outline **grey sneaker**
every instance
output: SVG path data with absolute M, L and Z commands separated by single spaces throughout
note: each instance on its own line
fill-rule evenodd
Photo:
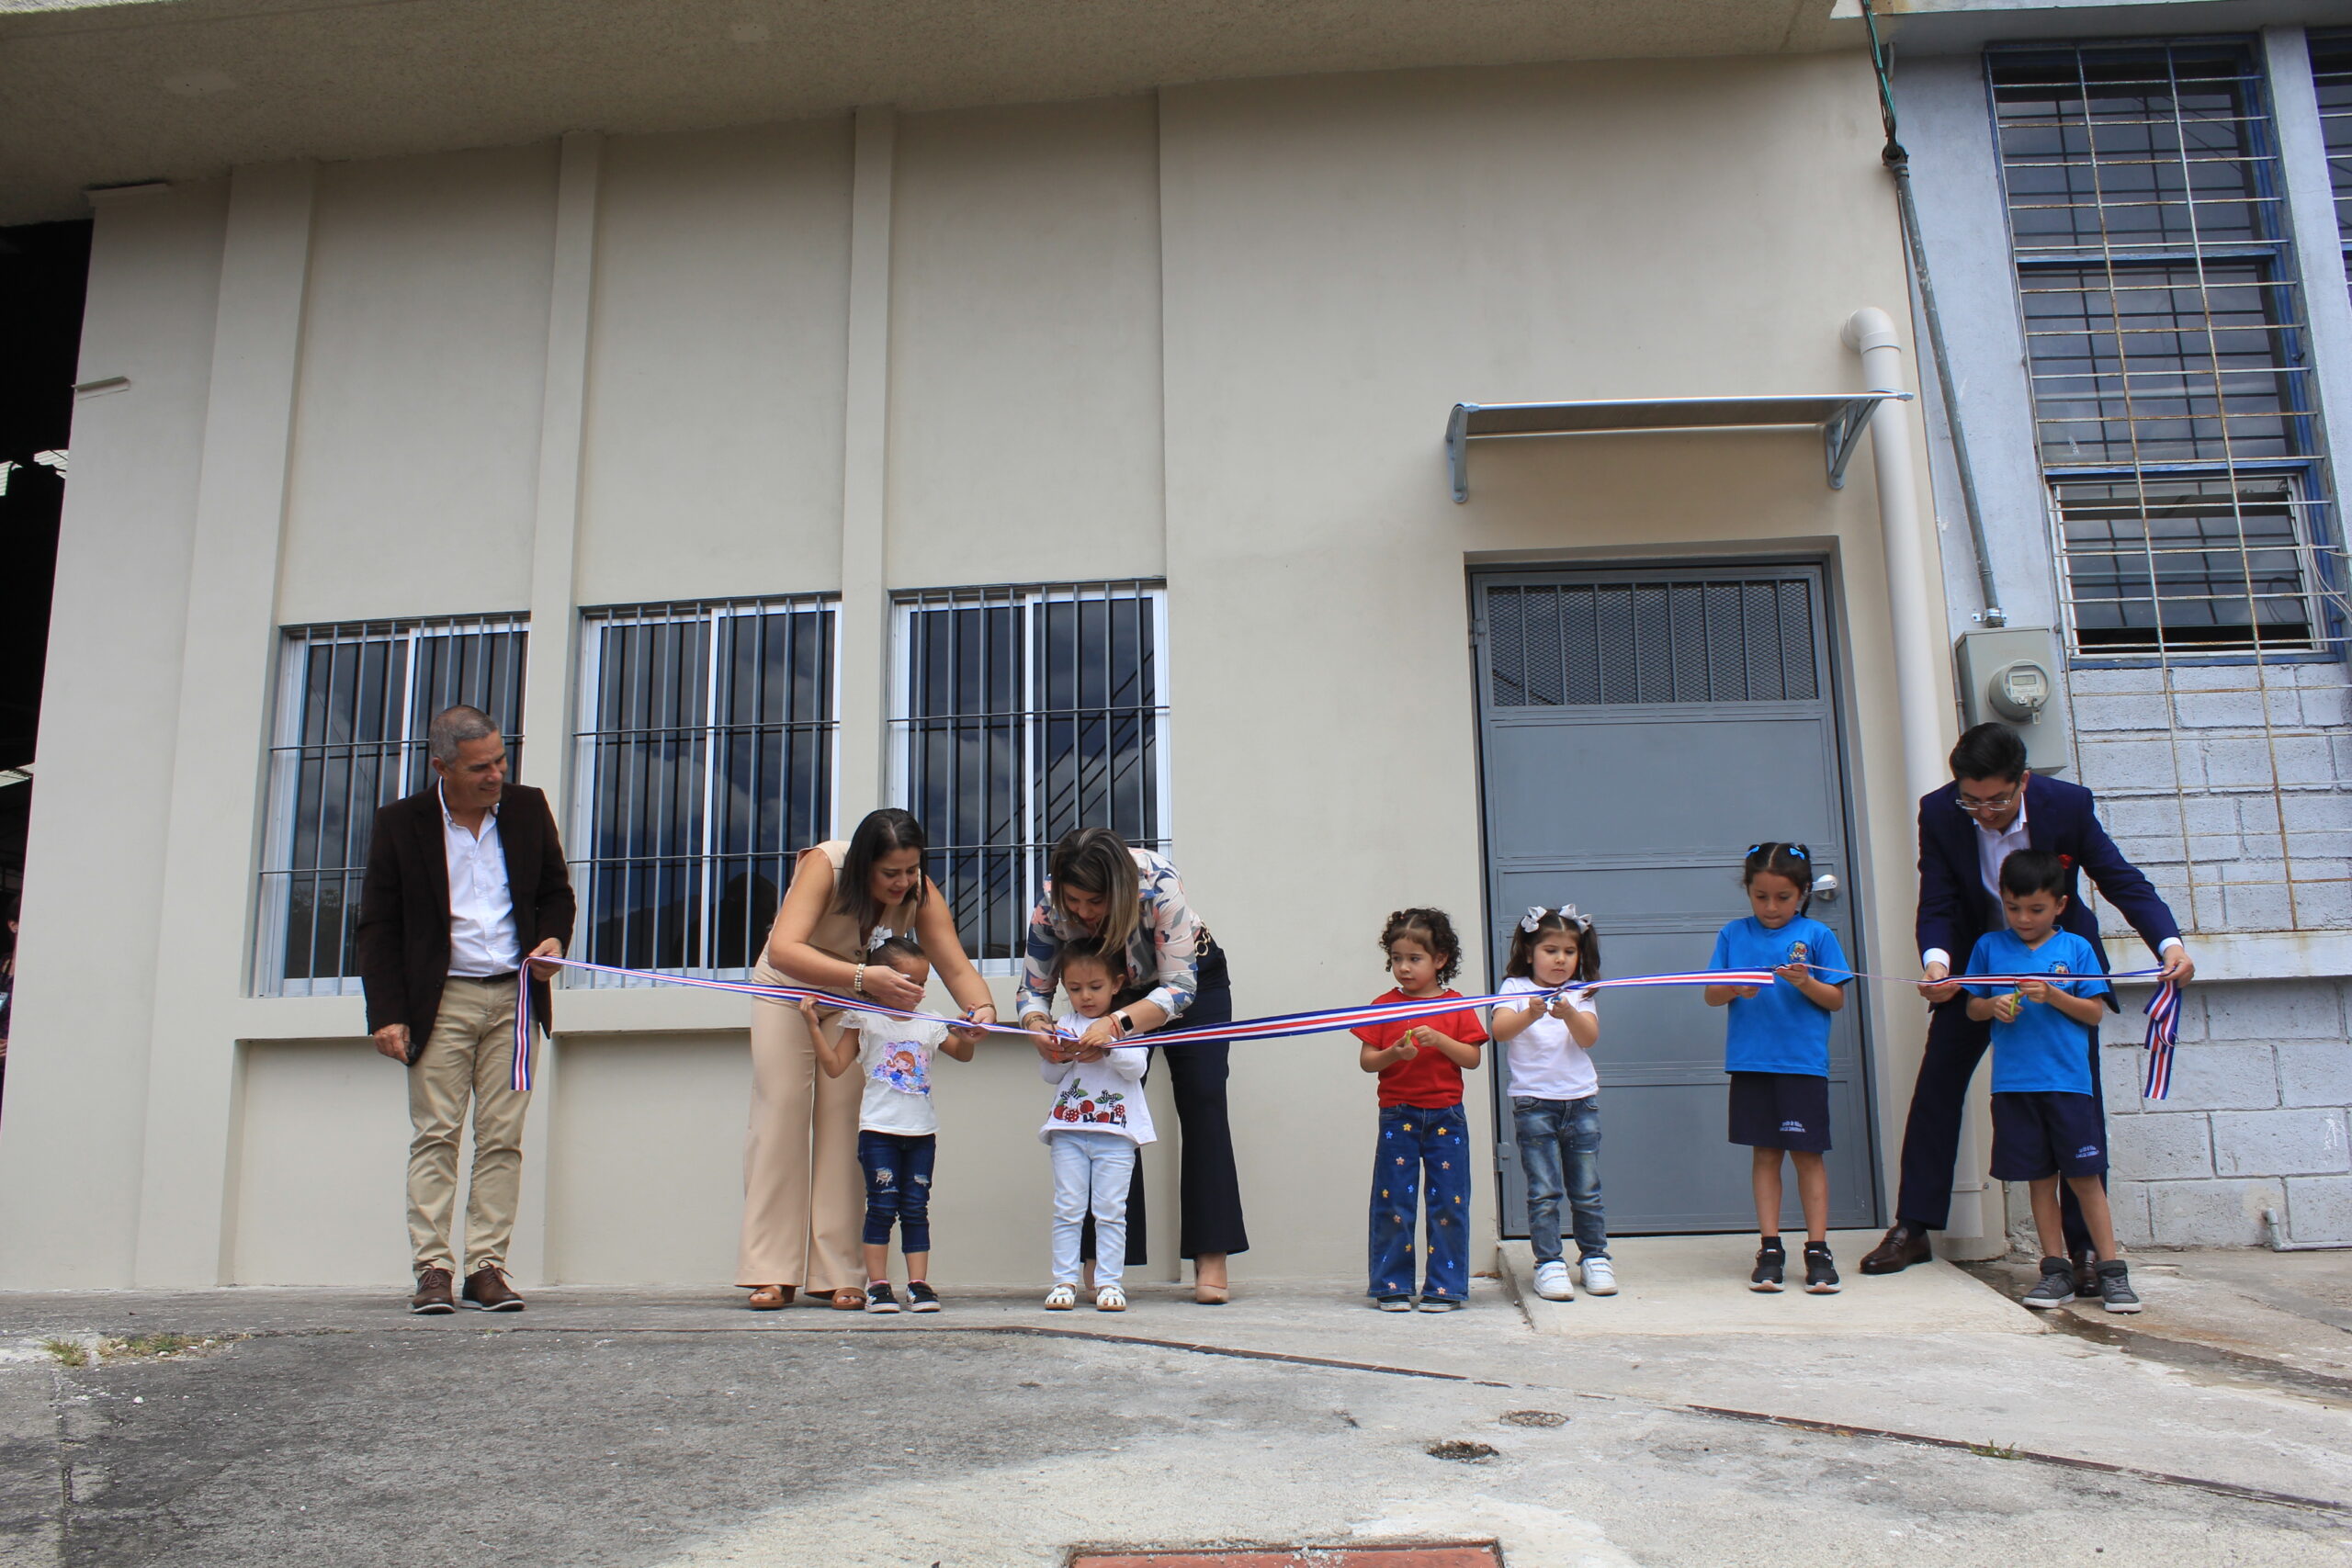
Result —
M 2137 1313 L 2143 1310 L 2141 1301 L 2129 1281 L 2128 1263 L 2119 1258 L 2098 1264 L 2098 1294 L 2106 1310 L 2112 1313 Z
M 2046 1257 L 2041 1260 L 2041 1280 L 2022 1299 L 2023 1304 L 2030 1308 L 2040 1310 L 2051 1309 L 2066 1304 L 2076 1299 L 2074 1282 L 2074 1270 L 2071 1261 L 2066 1258 Z

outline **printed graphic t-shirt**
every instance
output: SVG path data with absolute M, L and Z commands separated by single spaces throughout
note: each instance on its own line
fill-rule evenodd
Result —
M 1503 1044 L 1508 1063 L 1509 1091 L 1511 1096 L 1560 1100 L 1581 1100 L 1598 1092 L 1597 1073 L 1589 1052 L 1574 1043 L 1566 1021 L 1546 1010 Z M 1546 989 L 1528 976 L 1512 976 L 1503 980 L 1498 992 L 1515 997 L 1541 995 Z M 1570 989 L 1564 998 L 1575 1010 L 1589 1015 L 1597 1011 L 1595 1001 Z
M 931 1096 L 930 1067 L 948 1032 L 945 1023 L 901 1020 L 873 1013 L 854 1010 L 842 1014 L 842 1028 L 858 1030 L 860 1043 L 857 1068 L 863 1081 L 859 1129 L 899 1135 L 935 1134 L 939 1124 Z
M 1461 1103 L 1464 1091 L 1461 1067 L 1436 1048 L 1420 1045 L 1414 1055 L 1383 1069 L 1378 1076 L 1378 1102 L 1382 1107 L 1405 1106 L 1440 1110 Z M 1396 1044 L 1413 1028 L 1427 1026 L 1464 1043 L 1483 1043 L 1488 1036 L 1475 1010 L 1465 1010 L 1399 1021 L 1384 1021 L 1351 1031 L 1363 1043 L 1380 1050 Z M 1373 1000 L 1377 1005 L 1460 997 L 1450 987 L 1429 998 L 1413 998 L 1394 988 Z
M 1796 986 L 1777 979 L 1752 998 L 1732 999 L 1727 1008 L 1725 1066 L 1726 1072 L 1770 1072 L 1826 1077 L 1832 1015 L 1808 999 Z M 1727 924 L 1717 936 L 1709 967 L 1717 970 L 1769 970 L 1799 961 L 1812 964 L 1815 978 L 1840 987 L 1853 979 L 1835 932 L 1819 921 L 1799 915 L 1779 928 L 1768 928 L 1752 916 Z
M 2053 1006 L 2025 1001 L 2014 1022 L 1993 1021 L 1993 1092 L 2054 1091 L 2091 1094 L 2090 1051 L 2095 1048 L 2093 1027 L 2067 1019 Z M 2109 990 L 2095 950 L 2078 933 L 2056 930 L 2037 948 L 2029 948 L 2013 931 L 2004 929 L 1988 933 L 1973 945 L 1966 973 L 2051 975 L 2053 984 L 2076 996 L 2102 996 Z M 2018 988 L 2009 983 L 1968 986 L 1972 995 L 1996 998 Z
M 1109 1134 L 1141 1145 L 1154 1142 L 1156 1137 L 1142 1082 L 1151 1053 L 1139 1045 L 1112 1049 L 1096 1062 L 1040 1063 L 1041 1077 L 1057 1088 L 1057 1096 L 1039 1134 L 1042 1143 L 1058 1132 L 1087 1132 Z M 1078 1040 L 1097 1021 L 1072 1013 L 1056 1021 L 1056 1032 L 1065 1040 Z

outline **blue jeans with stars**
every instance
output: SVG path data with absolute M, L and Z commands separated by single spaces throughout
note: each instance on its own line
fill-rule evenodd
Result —
M 1444 1108 L 1397 1106 L 1381 1108 L 1379 1141 L 1370 1203 L 1370 1295 L 1377 1299 L 1415 1295 L 1415 1253 L 1422 1190 L 1427 1192 L 1426 1275 L 1419 1293 L 1424 1297 L 1464 1302 L 1468 1289 L 1470 1176 L 1464 1109 L 1459 1103 Z

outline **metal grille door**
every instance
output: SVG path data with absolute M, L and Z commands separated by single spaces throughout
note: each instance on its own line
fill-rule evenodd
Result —
M 1848 882 L 1843 775 L 1820 571 L 1802 567 L 1482 574 L 1474 578 L 1492 973 L 1500 976 L 1516 920 L 1529 906 L 1573 903 L 1596 919 L 1607 975 L 1703 968 L 1718 930 L 1747 912 L 1738 871 L 1749 845 L 1775 838 L 1807 843 L 1818 870 Z M 1612 1233 L 1743 1230 L 1754 1224 L 1747 1150 L 1727 1144 L 1723 1010 L 1705 1009 L 1695 989 L 1604 993 L 1597 1060 L 1602 1090 L 1604 1202 Z M 1832 1223 L 1842 1227 L 1877 1224 L 1875 1163 L 1859 1006 L 1838 1014 L 1831 1040 Z M 1497 1052 L 1494 1075 L 1506 1235 L 1525 1235 L 1524 1196 L 1509 1105 L 1507 1051 Z M 1858 966 L 1850 908 L 1842 894 L 1810 911 L 1835 930 Z

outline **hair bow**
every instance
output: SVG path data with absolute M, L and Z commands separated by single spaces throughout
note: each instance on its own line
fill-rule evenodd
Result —
M 1565 904 L 1554 909 L 1540 906 L 1530 907 L 1520 923 L 1521 931 L 1532 934 L 1537 931 L 1545 918 L 1555 913 L 1564 920 L 1581 930 L 1590 927 L 1590 919 L 1579 914 L 1573 904 Z
M 885 943 L 891 940 L 895 934 L 889 928 L 876 927 L 869 937 L 866 943 L 866 950 L 870 953 L 877 950 Z

